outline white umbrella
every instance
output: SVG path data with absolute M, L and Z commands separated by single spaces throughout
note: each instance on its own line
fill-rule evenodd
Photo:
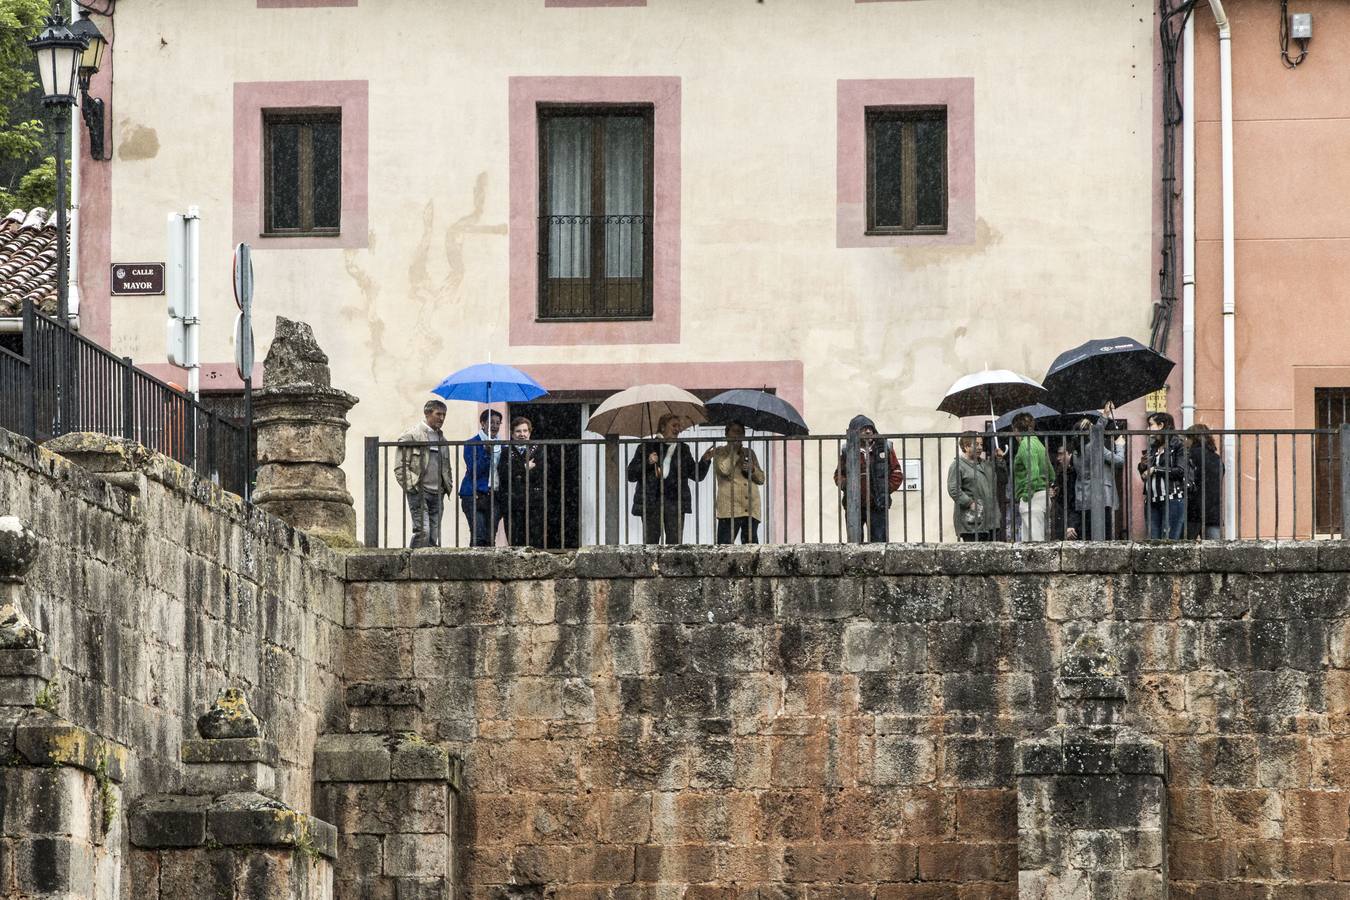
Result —
M 691 424 L 700 424 L 708 420 L 703 403 L 693 394 L 668 384 L 636 385 L 610 396 L 596 409 L 587 422 L 587 429 L 595 434 L 643 437 L 653 434 L 660 419 L 668 413 L 685 419 Z
M 1014 372 L 1001 370 L 986 370 L 961 377 L 950 387 L 937 409 L 959 417 L 989 415 L 993 417 L 1016 408 L 1042 402 L 1048 394 L 1045 388 L 1036 381 Z

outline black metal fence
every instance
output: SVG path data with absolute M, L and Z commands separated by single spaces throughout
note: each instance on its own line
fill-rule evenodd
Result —
M 595 544 L 656 542 L 699 544 L 752 540 L 777 543 L 1159 539 L 1317 539 L 1350 534 L 1350 435 L 1342 429 L 1212 431 L 1200 436 L 1186 432 L 1080 430 L 1036 433 L 1043 454 L 1032 454 L 1024 435 L 982 434 L 972 441 L 957 433 L 881 435 L 868 444 L 854 435 L 797 437 L 753 436 L 731 457 L 722 438 L 680 439 L 673 450 L 642 439 L 533 440 L 526 443 L 451 441 L 438 445 L 451 481 L 440 518 L 439 545 L 528 544 L 553 550 Z M 398 480 L 400 444 L 371 437 L 365 439 L 364 540 L 368 546 L 409 546 L 416 536 L 407 493 Z M 992 484 L 977 512 L 961 479 L 985 478 Z M 468 461 L 489 452 L 495 461 L 476 466 Z
M 119 358 L 97 344 L 35 310 L 29 301 L 23 309 L 23 353 L 0 348 L 0 426 L 39 442 L 70 432 L 90 431 L 134 440 L 186 465 L 230 491 L 245 495 L 252 469 L 245 429 L 207 410 L 187 394 L 135 367 L 130 358 Z

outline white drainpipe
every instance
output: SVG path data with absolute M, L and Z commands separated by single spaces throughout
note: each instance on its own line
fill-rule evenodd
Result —
M 80 185 L 80 160 L 82 116 L 78 103 L 71 106 L 71 119 L 69 131 L 71 170 L 70 179 L 68 265 L 68 316 L 77 320 L 80 312 L 80 297 L 78 285 L 79 257 Z M 71 0 L 69 22 L 78 21 L 80 10 L 77 0 Z
M 1230 431 L 1236 428 L 1235 292 L 1233 133 L 1231 30 L 1221 0 L 1210 0 L 1219 33 L 1222 171 L 1223 325 L 1224 385 L 1224 429 Z M 1236 438 L 1230 434 L 1224 438 L 1225 490 L 1225 538 L 1236 539 L 1236 495 L 1237 479 L 1243 476 L 1237 471 L 1235 459 Z
M 1195 66 L 1194 62 L 1195 42 L 1194 15 L 1187 17 L 1183 32 L 1182 165 L 1182 226 L 1183 382 L 1182 425 L 1188 428 L 1194 424 L 1196 392 L 1195 381 L 1195 152 Z

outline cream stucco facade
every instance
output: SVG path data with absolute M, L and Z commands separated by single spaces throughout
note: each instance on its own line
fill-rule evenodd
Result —
M 563 381 L 569 390 L 602 392 L 629 375 L 663 381 L 703 371 L 706 388 L 775 386 L 798 401 L 814 432 L 839 433 L 854 412 L 867 412 L 887 431 L 949 431 L 958 423 L 933 409 L 953 379 L 987 364 L 1040 376 L 1057 352 L 1091 337 L 1146 334 L 1154 287 L 1155 156 L 1154 17 L 1143 0 L 927 0 L 855 3 L 849 0 L 655 0 L 634 8 L 553 8 L 541 0 L 364 0 L 342 7 L 259 8 L 258 0 L 127 0 L 117 6 L 111 53 L 110 162 L 82 162 L 88 198 L 82 224 L 81 281 L 86 329 L 141 364 L 163 363 L 163 297 L 106 297 L 107 262 L 164 258 L 166 213 L 195 203 L 202 211 L 204 361 L 232 370 L 230 250 L 239 233 L 239 155 L 261 152 L 240 135 L 238 84 L 363 82 L 367 114 L 366 226 L 329 249 L 286 239 L 253 239 L 260 359 L 276 314 L 308 321 L 332 359 L 334 383 L 359 396 L 348 441 L 348 483 L 359 496 L 362 436 L 394 437 L 417 417 L 429 388 L 450 371 L 488 357 Z M 662 197 L 659 171 L 656 206 L 676 201 L 675 270 L 677 311 L 674 327 L 606 343 L 604 337 L 543 343 L 539 327 L 512 329 L 512 184 L 534 150 L 512 167 L 511 90 L 524 79 L 664 78 L 678 84 L 676 197 Z M 970 234 L 956 241 L 894 238 L 885 246 L 846 246 L 840 235 L 841 186 L 857 162 L 839 159 L 842 82 L 966 79 L 972 92 Z M 447 435 L 471 434 L 473 407 L 452 403 Z M 773 378 L 757 376 L 760 363 L 773 363 Z

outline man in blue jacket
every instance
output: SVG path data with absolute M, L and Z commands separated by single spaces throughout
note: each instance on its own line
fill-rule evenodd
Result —
M 466 442 L 464 447 L 465 471 L 459 490 L 461 506 L 469 525 L 472 547 L 489 547 L 494 545 L 496 533 L 504 515 L 505 497 L 498 497 L 498 462 L 502 449 L 498 436 L 503 416 L 495 410 L 484 410 L 480 416 L 480 431 Z

